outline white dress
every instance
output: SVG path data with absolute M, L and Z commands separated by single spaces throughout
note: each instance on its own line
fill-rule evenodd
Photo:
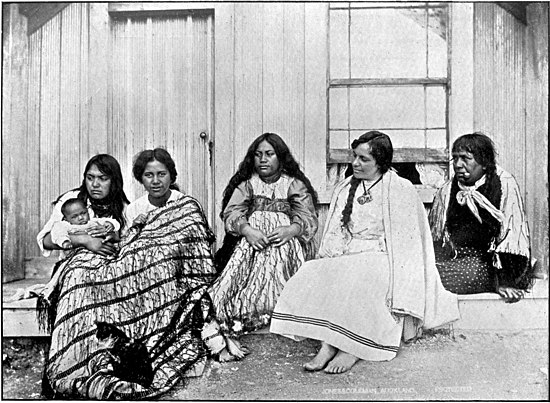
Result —
M 408 339 L 417 335 L 421 327 L 430 328 L 443 325 L 459 318 L 457 297 L 443 288 L 435 266 L 434 253 L 424 208 L 412 184 L 390 171 L 385 174 L 381 183 L 371 189 L 372 201 L 361 206 L 356 199 L 364 193 L 360 184 L 355 195 L 349 230 L 342 228 L 341 218 L 350 187 L 349 178 L 338 186 L 332 199 L 318 259 L 306 262 L 287 283 L 273 312 L 270 331 L 297 340 L 304 338 L 321 340 L 343 351 L 365 360 L 380 361 L 390 360 L 396 356 L 402 337 Z
M 145 214 L 149 212 L 158 208 L 149 202 L 148 194 L 145 195 L 137 199 L 133 202 L 127 207 L 126 212 L 127 228 L 132 226 L 133 221 L 141 214 Z M 184 194 L 174 189 L 170 189 L 171 193 L 169 199 L 166 201 L 168 202 L 180 199 L 185 196 Z

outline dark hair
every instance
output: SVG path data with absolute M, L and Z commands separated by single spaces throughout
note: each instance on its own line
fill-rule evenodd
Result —
M 359 145 L 366 143 L 370 146 L 370 152 L 383 175 L 385 174 L 391 166 L 393 157 L 393 147 L 389 136 L 384 133 L 377 131 L 370 131 L 363 134 L 352 142 L 351 147 L 352 149 L 356 149 Z M 342 224 L 346 227 L 348 226 L 353 208 L 353 201 L 357 188 L 362 181 L 353 176 L 350 182 L 350 187 L 346 204 L 342 212 Z
M 175 183 L 177 176 L 177 172 L 174 161 L 168 151 L 162 148 L 156 148 L 153 150 L 150 149 L 141 151 L 134 159 L 133 172 L 134 177 L 138 182 L 142 183 L 142 177 L 148 163 L 156 160 L 166 166 L 170 174 L 171 182 L 170 188 L 172 189 L 179 190 L 179 188 Z
M 480 132 L 474 132 L 474 133 L 462 135 L 454 141 L 452 148 L 452 152 L 465 151 L 471 153 L 474 157 L 475 161 L 485 168 L 485 173 L 487 176 L 491 176 L 496 173 L 496 156 L 497 154 L 495 146 L 492 140 L 486 135 Z
M 104 217 L 111 216 L 119 222 L 123 229 L 125 222 L 123 211 L 125 204 L 130 204 L 123 189 L 123 179 L 120 166 L 117 160 L 109 154 L 97 154 L 89 160 L 84 170 L 82 183 L 79 189 L 78 198 L 85 201 L 89 199 L 94 214 L 98 217 Z M 96 200 L 88 196 L 86 184 L 86 174 L 91 168 L 93 164 L 105 175 L 111 179 L 111 183 L 109 193 L 105 199 L 101 200 Z
M 61 211 L 65 217 L 66 213 L 66 210 L 71 206 L 77 204 L 79 204 L 86 208 L 86 204 L 85 203 L 82 199 L 76 198 L 70 198 L 63 203 L 61 207 Z
M 245 156 L 239 166 L 237 171 L 230 180 L 223 193 L 222 206 L 220 216 L 222 216 L 223 212 L 229 201 L 236 187 L 244 181 L 250 179 L 255 170 L 255 166 L 254 159 L 256 150 L 261 142 L 266 141 L 272 146 L 279 161 L 279 168 L 281 172 L 300 180 L 304 183 L 313 200 L 315 206 L 317 203 L 317 194 L 313 188 L 309 180 L 301 170 L 298 164 L 291 153 L 289 148 L 281 137 L 274 133 L 264 133 L 255 139 L 249 147 Z

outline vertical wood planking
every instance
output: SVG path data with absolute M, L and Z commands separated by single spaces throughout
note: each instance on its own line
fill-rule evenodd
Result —
M 2 165 L 2 281 L 5 282 L 19 279 L 24 277 L 24 271 L 23 260 L 25 251 L 23 238 L 25 226 L 28 196 L 25 181 L 20 180 L 26 174 L 24 161 L 26 157 L 25 138 L 27 131 L 27 122 L 28 48 L 26 19 L 19 14 L 19 4 L 10 4 L 2 6 L 3 16 L 3 39 L 2 48 L 4 56 L 2 60 L 2 99 L 3 103 L 2 114 L 2 148 L 3 154 Z
M 25 176 L 27 184 L 27 198 L 28 202 L 27 206 L 26 235 L 25 234 L 26 247 L 26 256 L 36 256 L 40 254 L 39 249 L 36 243 L 36 235 L 43 224 L 45 224 L 40 214 L 40 203 L 41 185 L 39 172 L 40 168 L 40 91 L 42 32 L 42 31 L 38 30 L 29 37 L 29 83 L 28 87 L 27 142 L 27 167 Z
M 475 79 L 474 92 L 475 118 L 475 128 L 485 132 L 494 140 L 499 154 L 498 163 L 515 176 L 523 193 L 525 186 L 525 140 L 526 136 L 525 123 L 525 90 L 523 82 L 523 60 L 524 26 L 505 10 L 493 3 L 479 3 L 474 5 L 475 15 L 474 33 L 475 39 L 474 75 Z
M 88 89 L 89 87 L 87 115 L 88 121 L 88 137 L 94 140 L 89 143 L 89 157 L 98 153 L 110 152 L 111 146 L 107 143 L 109 129 L 107 125 L 109 115 L 107 106 L 108 100 L 109 67 L 112 59 L 109 54 L 109 24 L 108 3 L 87 3 L 89 12 L 88 37 L 88 57 L 90 62 L 88 65 Z
M 218 245 L 223 241 L 224 225 L 219 217 L 224 189 L 236 169 L 235 124 L 235 58 L 234 43 L 235 27 L 234 22 L 235 4 L 219 4 L 216 8 L 214 19 L 215 61 L 214 92 L 214 157 L 215 165 L 214 169 L 215 185 L 214 197 L 216 221 L 211 223 L 216 230 Z
M 263 4 L 243 3 L 235 3 L 235 117 L 236 147 L 234 157 L 237 164 L 242 160 L 250 143 L 262 132 L 262 112 L 263 108 L 262 85 L 262 58 L 264 45 L 262 35 L 264 21 Z
M 79 106 L 80 90 L 80 47 L 81 43 L 80 36 L 80 14 L 82 3 L 73 3 L 61 11 L 60 17 L 62 22 L 61 27 L 60 71 L 59 114 L 59 153 L 56 168 L 60 174 L 59 187 L 62 191 L 74 188 L 78 185 L 81 169 L 79 160 L 80 138 L 80 110 Z
M 262 127 L 261 132 L 274 132 L 280 134 L 284 139 L 288 139 L 288 134 L 285 125 L 285 108 L 287 101 L 285 98 L 285 81 L 289 78 L 285 76 L 284 54 L 285 50 L 284 34 L 285 30 L 285 11 L 286 5 L 282 3 L 265 3 L 263 6 L 263 13 L 266 17 L 263 26 L 263 42 L 264 42 L 262 58 Z
M 59 158 L 59 95 L 60 79 L 59 75 L 60 61 L 59 55 L 60 39 L 60 19 L 59 15 L 43 26 L 42 58 L 41 73 L 40 126 L 41 130 L 40 139 L 41 160 L 39 169 L 41 196 L 40 210 L 41 221 L 46 222 L 52 211 L 51 202 L 57 198 L 61 191 L 59 186 L 60 178 L 59 166 L 57 162 Z
M 548 132 L 548 4 L 538 3 L 527 6 L 527 15 L 528 29 L 526 35 L 525 79 L 526 85 L 526 130 L 527 136 L 525 165 L 526 163 L 526 195 L 525 200 L 528 220 L 531 232 L 531 244 L 533 256 L 538 259 L 542 267 L 548 275 L 549 261 L 549 234 L 548 183 Z
M 295 157 L 302 167 L 304 166 L 304 91 L 305 87 L 304 66 L 304 7 L 304 3 L 286 3 L 284 10 L 284 26 L 283 33 L 284 53 L 283 62 L 285 79 L 283 80 L 284 90 L 284 98 L 280 100 L 280 105 L 283 106 L 282 110 L 284 118 L 284 125 L 283 130 L 285 139 L 288 145 Z
M 305 4 L 305 34 L 304 38 L 305 56 L 305 92 L 304 115 L 305 157 L 303 161 L 305 172 L 318 192 L 326 189 L 326 144 L 327 126 L 326 114 L 327 96 L 326 91 L 327 81 L 327 52 L 328 4 Z
M 89 131 L 90 123 L 88 118 L 89 104 L 89 64 L 90 60 L 88 52 L 90 41 L 88 36 L 89 30 L 89 12 L 90 4 L 82 2 L 79 25 L 80 31 L 79 62 L 78 66 L 79 70 L 78 85 L 80 89 L 78 101 L 80 127 L 79 128 L 79 148 L 78 152 L 79 158 L 79 166 L 77 170 L 79 179 L 86 163 L 90 156 L 90 143 L 94 141 L 90 139 Z M 105 76 L 104 80 L 108 81 L 109 76 Z M 93 57 L 91 60 L 95 60 Z

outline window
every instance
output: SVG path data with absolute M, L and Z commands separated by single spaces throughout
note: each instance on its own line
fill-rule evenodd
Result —
M 418 176 L 418 164 L 427 164 L 430 172 L 442 170 L 442 179 L 447 168 L 448 130 L 448 93 L 449 89 L 448 54 L 448 6 L 444 3 L 331 3 L 329 9 L 328 153 L 329 172 L 332 164 L 346 164 L 351 161 L 350 147 L 353 140 L 368 130 L 381 130 L 391 137 L 395 149 L 394 160 L 397 169 L 405 176 Z M 425 183 L 417 178 L 412 182 Z

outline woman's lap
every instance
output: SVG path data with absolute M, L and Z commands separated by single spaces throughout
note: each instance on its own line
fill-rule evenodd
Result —
M 46 365 L 47 375 L 55 390 L 60 395 L 90 398 L 105 398 L 113 390 L 119 398 L 147 397 L 163 393 L 175 384 L 183 374 L 203 359 L 206 353 L 200 337 L 200 331 L 212 305 L 205 290 L 215 274 L 210 253 L 210 230 L 197 228 L 190 233 L 185 218 L 177 219 L 178 208 L 170 214 L 166 213 L 155 230 L 141 234 L 123 246 L 117 258 L 103 258 L 93 253 L 81 250 L 68 258 L 59 268 L 62 272 L 59 297 L 49 359 Z M 152 387 L 146 388 L 132 382 L 125 382 L 111 375 L 101 373 L 109 368 L 101 348 L 95 336 L 95 321 L 105 321 L 118 327 L 129 336 L 146 344 L 155 374 Z M 161 243 L 156 235 L 162 232 L 168 233 Z
M 439 253 L 436 256 L 436 265 L 438 269 L 443 286 L 449 291 L 458 294 L 471 294 L 489 292 L 495 292 L 495 286 L 493 276 L 493 269 L 486 252 L 470 247 L 458 248 L 458 255 L 454 258 L 449 258 Z
M 223 272 L 213 285 L 210 291 L 218 317 L 223 327 L 238 333 L 243 325 L 246 331 L 262 327 L 268 323 L 270 315 L 280 294 L 288 279 L 294 275 L 304 260 L 302 248 L 298 240 L 294 238 L 280 247 L 268 247 L 260 252 L 254 250 L 243 237 L 237 245 L 230 259 Z M 255 212 L 249 219 L 252 225 L 268 234 L 278 226 L 289 224 L 288 216 L 282 213 Z
M 323 340 L 345 351 L 365 359 L 374 360 L 388 360 L 394 357 L 399 346 L 402 329 L 402 321 L 392 316 L 386 304 L 386 299 L 389 281 L 389 268 L 388 255 L 381 253 L 362 254 L 314 260 L 305 263 L 298 272 L 287 284 L 274 311 L 271 330 L 276 333 Z

